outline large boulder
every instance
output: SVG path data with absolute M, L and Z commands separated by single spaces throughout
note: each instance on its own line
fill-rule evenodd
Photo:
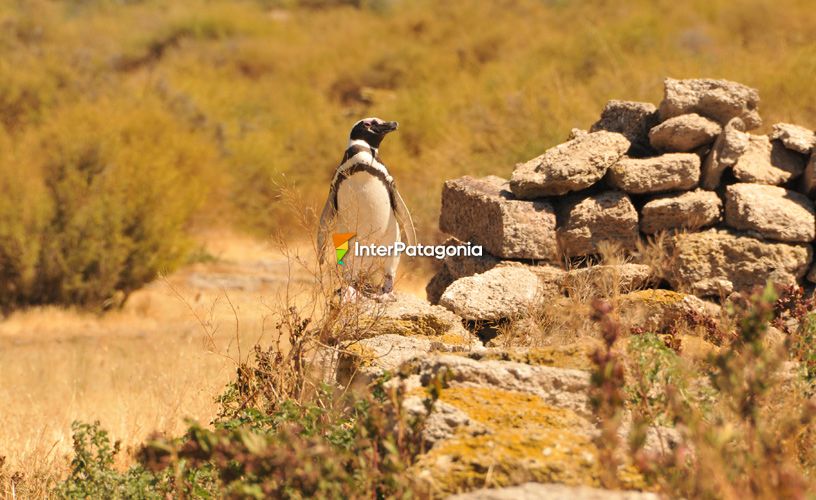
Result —
M 356 308 L 349 310 L 348 318 L 349 324 L 347 330 L 355 330 L 354 338 L 369 338 L 381 335 L 390 334 L 405 336 L 420 336 L 440 339 L 444 337 L 450 339 L 456 337 L 467 340 L 472 338 L 462 325 L 461 319 L 445 308 L 437 305 L 433 305 L 426 301 L 409 294 L 399 293 L 392 302 L 381 302 L 365 300 L 356 304 Z
M 663 195 L 650 200 L 642 206 L 640 217 L 640 230 L 644 233 L 649 234 L 680 229 L 686 229 L 695 230 L 718 223 L 722 217 L 722 202 L 715 192 L 698 189 L 694 191 L 678 194 Z
M 628 153 L 635 156 L 642 156 L 651 152 L 649 141 L 649 130 L 658 124 L 657 108 L 651 103 L 629 101 L 611 100 L 606 104 L 598 121 L 590 127 L 590 132 L 595 132 L 603 130 L 622 134 L 630 141 L 631 145 Z
M 672 117 L 653 128 L 649 133 L 649 139 L 652 146 L 659 151 L 670 152 L 690 152 L 700 147 L 711 143 L 722 132 L 722 127 L 716 122 L 694 113 Z
M 806 155 L 810 154 L 816 146 L 816 134 L 812 130 L 796 125 L 785 123 L 778 123 L 773 125 L 773 131 L 770 138 L 778 140 L 787 148 Z
M 603 178 L 608 168 L 616 162 L 630 148 L 630 142 L 622 134 L 604 131 L 581 135 L 567 142 L 551 148 L 538 157 L 527 162 L 516 165 L 510 181 L 510 189 L 519 199 L 532 199 L 544 196 L 556 196 L 588 188 Z
M 442 204 L 439 222 L 440 229 L 460 240 L 483 246 L 487 252 L 498 257 L 507 258 L 557 260 L 557 249 L 555 240 L 556 214 L 552 204 L 543 200 L 530 201 L 518 200 L 508 189 L 507 181 L 495 176 L 490 176 L 480 179 L 467 176 L 445 182 L 442 194 Z
M 563 271 L 551 266 L 539 266 L 546 269 L 531 270 L 536 266 L 512 265 L 505 265 L 488 270 L 483 273 L 459 279 L 447 287 L 440 299 L 441 305 L 467 320 L 495 322 L 506 319 L 514 319 L 527 315 L 536 300 L 546 296 L 551 296 L 560 292 Z M 546 273 L 550 278 L 543 278 Z
M 811 245 L 763 241 L 749 236 L 743 236 L 724 230 L 711 229 L 703 232 L 674 235 L 673 253 L 670 257 L 671 267 L 669 281 L 676 290 L 688 291 L 699 296 L 725 296 L 735 291 L 750 291 L 756 286 L 764 286 L 767 280 L 784 285 L 795 284 L 808 270 L 812 257 Z
M 735 176 L 740 182 L 761 184 L 778 185 L 783 184 L 801 175 L 805 167 L 805 157 L 786 148 L 778 141 L 772 141 L 766 136 L 750 135 L 747 149 L 732 168 Z
M 639 159 L 629 158 L 623 158 L 609 169 L 607 179 L 611 186 L 633 194 L 653 193 L 680 190 L 691 189 L 698 183 L 700 174 L 700 159 L 696 154 L 688 153 L 671 153 L 656 157 Z
M 688 79 L 680 80 L 668 78 L 664 81 L 664 98 L 659 107 L 660 120 L 665 120 L 683 114 L 696 113 L 715 120 L 719 123 L 725 125 L 731 118 L 738 117 L 745 123 L 748 130 L 760 127 L 763 124 L 758 112 L 759 95 L 757 90 L 738 83 L 726 80 L 706 79 Z
M 728 225 L 736 229 L 749 231 L 769 239 L 788 242 L 811 242 L 816 236 L 816 218 L 813 202 L 804 195 L 780 187 L 756 184 L 735 184 L 727 187 L 725 197 L 725 220 Z
M 703 163 L 701 171 L 701 187 L 711 190 L 716 189 L 720 182 L 723 173 L 725 169 L 734 165 L 747 150 L 750 142 L 749 134 L 745 133 L 745 126 L 740 118 L 733 118 L 723 127 L 723 131 L 716 140 L 710 152 Z
M 562 209 L 561 217 L 563 221 L 558 229 L 558 236 L 561 252 L 569 257 L 597 254 L 600 242 L 614 242 L 625 250 L 634 250 L 639 240 L 638 225 L 638 214 L 629 197 L 621 191 L 610 191 L 568 201 Z
M 501 261 L 488 253 L 484 252 L 481 256 L 467 255 L 463 253 L 459 255 L 448 255 L 442 260 L 442 265 L 426 286 L 426 294 L 428 301 L 432 304 L 438 304 L 440 297 L 451 283 L 460 278 L 484 272 L 498 265 Z M 449 238 L 442 245 L 447 246 L 464 246 L 463 242 L 455 238 Z

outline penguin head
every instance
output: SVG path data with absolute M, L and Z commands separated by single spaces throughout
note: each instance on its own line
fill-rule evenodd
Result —
M 371 117 L 358 121 L 351 130 L 350 137 L 350 141 L 360 140 L 365 141 L 371 148 L 378 148 L 385 135 L 397 129 L 399 124 L 394 121 L 383 121 L 382 119 Z

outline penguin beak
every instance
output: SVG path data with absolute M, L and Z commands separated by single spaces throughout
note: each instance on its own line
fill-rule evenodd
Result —
M 397 130 L 398 126 L 398 122 L 394 121 L 388 122 L 376 123 L 371 126 L 371 130 L 376 133 L 380 135 L 384 135 L 390 132 Z

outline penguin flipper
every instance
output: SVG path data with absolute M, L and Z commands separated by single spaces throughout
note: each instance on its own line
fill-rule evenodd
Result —
M 319 261 L 321 265 L 325 257 L 326 250 L 325 246 L 330 226 L 333 222 L 336 214 L 336 210 L 332 201 L 332 196 L 330 194 L 323 208 L 319 222 L 317 237 L 317 248 Z
M 403 229 L 407 244 L 412 246 L 416 245 L 417 241 L 415 228 L 409 211 L 403 199 L 398 191 L 394 190 L 396 208 L 395 206 L 395 214 Z

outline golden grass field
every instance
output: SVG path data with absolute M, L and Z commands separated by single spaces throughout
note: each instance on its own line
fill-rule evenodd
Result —
M 99 314 L 54 306 L 40 306 L 9 313 L 0 323 L 0 454 L 7 457 L 12 470 L 26 470 L 28 494 L 36 498 L 67 471 L 71 420 L 99 420 L 128 450 L 156 431 L 171 434 L 185 430 L 185 417 L 208 422 L 217 410 L 213 400 L 234 373 L 238 354 L 235 320 L 238 316 L 241 344 L 249 345 L 272 334 L 264 321 L 280 304 L 280 292 L 313 279 L 306 270 L 287 273 L 288 258 L 270 242 L 274 232 L 310 258 L 306 226 L 313 222 L 354 121 L 369 115 L 400 122 L 400 131 L 385 141 L 382 152 L 414 214 L 422 242 L 440 239 L 436 224 L 442 180 L 465 174 L 510 175 L 513 165 L 564 139 L 571 127 L 588 128 L 608 99 L 660 101 L 664 76 L 729 78 L 760 89 L 765 130 L 779 120 L 816 128 L 816 13 L 810 0 L 581 1 L 553 0 L 362 1 L 359 7 L 331 1 L 221 0 L 62 0 L 2 1 L 0 12 L 0 242 L 7 232 L 24 232 L 39 208 L 39 180 L 55 154 L 43 145 L 80 142 L 105 135 L 108 126 L 127 130 L 155 127 L 157 137 L 117 143 L 104 153 L 129 165 L 123 176 L 160 176 L 180 157 L 183 168 L 163 177 L 152 200 L 190 199 L 196 204 L 192 223 L 178 224 L 214 258 L 190 263 L 132 294 L 120 310 Z M 421 295 L 428 271 L 418 263 L 400 287 Z M 213 319 L 217 332 L 210 343 L 196 317 Z M 248 291 L 222 285 L 230 278 Z M 154 138 L 163 151 L 144 147 Z M 124 452 L 121 467 L 132 459 Z

